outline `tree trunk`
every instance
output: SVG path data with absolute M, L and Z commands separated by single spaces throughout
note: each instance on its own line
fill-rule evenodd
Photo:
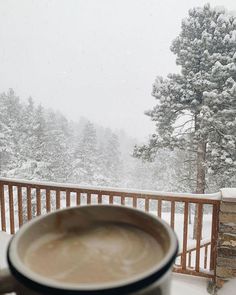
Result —
M 205 191 L 205 168 L 206 150 L 206 144 L 204 141 L 200 141 L 198 144 L 197 153 L 197 182 L 196 193 L 203 194 Z
M 206 143 L 203 139 L 202 141 L 199 141 L 197 149 L 197 180 L 196 193 L 201 194 L 203 194 L 205 191 L 205 169 L 206 149 Z M 197 206 L 196 204 L 195 209 L 194 225 L 193 232 L 193 239 L 196 239 L 197 235 L 197 229 L 198 219 L 197 212 L 198 214 Z

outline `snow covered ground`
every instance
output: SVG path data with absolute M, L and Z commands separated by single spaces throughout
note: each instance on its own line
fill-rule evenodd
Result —
M 186 275 L 172 273 L 171 291 L 171 295 L 210 295 L 207 291 L 207 279 L 203 278 Z

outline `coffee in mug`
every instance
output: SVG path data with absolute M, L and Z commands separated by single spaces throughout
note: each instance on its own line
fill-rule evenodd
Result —
M 149 234 L 132 225 L 120 223 L 102 223 L 93 225 L 85 229 L 78 229 L 62 233 L 48 234 L 34 241 L 30 246 L 24 258 L 24 263 L 32 271 L 56 281 L 81 284 L 84 283 L 93 284 L 97 284 L 120 281 L 146 271 L 160 262 L 164 254 L 161 244 L 153 237 Z
M 160 219 L 139 210 L 123 206 L 111 205 L 89 205 L 60 210 L 35 218 L 23 226 L 16 234 L 11 241 L 8 248 L 8 262 L 11 274 L 17 282 L 8 292 L 16 291 L 19 285 L 27 290 L 20 294 L 51 294 L 124 295 L 169 295 L 171 268 L 177 253 L 178 245 L 176 236 L 170 226 Z M 0 287 L 0 293 L 7 290 Z

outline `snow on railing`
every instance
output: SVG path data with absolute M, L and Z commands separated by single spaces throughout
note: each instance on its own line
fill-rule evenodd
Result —
M 119 188 L 87 186 L 81 185 L 21 180 L 5 178 L 0 178 L 0 229 L 9 233 L 14 234 L 19 228 L 23 224 L 36 216 L 62 208 L 90 204 L 118 204 L 140 209 L 155 215 L 165 220 L 175 231 L 179 239 L 180 251 L 176 260 L 174 271 L 187 274 L 212 278 L 215 278 L 216 252 L 216 246 L 218 226 L 219 205 L 222 193 L 206 194 L 175 193 Z M 193 237 L 193 230 L 195 226 L 195 236 Z M 198 221 L 194 227 L 194 219 Z
M 105 192 L 103 191 L 114 192 L 119 192 L 143 195 L 144 195 L 166 196 L 170 197 L 193 198 L 219 200 L 221 199 L 221 192 L 219 192 L 208 194 L 185 193 L 168 192 L 148 190 L 141 190 L 126 188 L 122 188 L 103 186 L 80 185 L 69 183 L 61 183 L 41 181 L 16 179 L 6 178 L 0 177 L 0 181 L 13 183 L 14 182 L 15 182 L 27 185 L 44 186 L 59 188 L 64 187 L 62 188 L 67 188 L 90 190 L 98 191 Z

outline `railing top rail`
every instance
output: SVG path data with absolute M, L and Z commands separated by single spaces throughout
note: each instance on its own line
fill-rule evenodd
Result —
M 221 200 L 221 192 L 214 193 L 208 194 L 200 194 L 186 193 L 164 192 L 160 191 L 140 190 L 124 188 L 108 187 L 97 186 L 79 185 L 67 183 L 44 182 L 32 180 L 26 180 L 6 178 L 0 177 L 0 182 L 7 183 L 14 185 L 20 185 L 22 186 L 27 185 L 33 187 L 35 186 L 40 187 L 46 187 L 58 189 L 70 189 L 71 191 L 76 190 L 96 191 L 98 194 L 99 192 L 106 193 L 111 193 L 113 192 L 118 194 L 121 193 L 131 194 L 138 195 L 138 197 L 146 196 L 165 197 L 182 198 L 200 200 Z

